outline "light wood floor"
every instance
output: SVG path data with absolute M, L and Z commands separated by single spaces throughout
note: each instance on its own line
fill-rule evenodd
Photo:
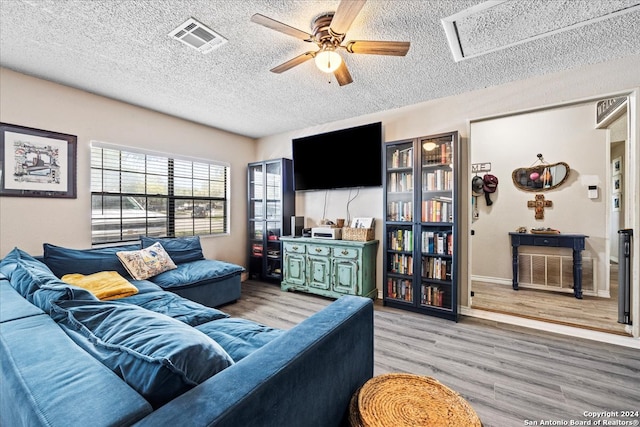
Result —
M 629 336 L 625 331 L 625 325 L 618 323 L 618 273 L 617 266 L 612 266 L 611 271 L 610 289 L 611 297 L 606 298 L 584 295 L 582 300 L 574 298 L 573 294 L 525 288 L 520 287 L 519 291 L 514 291 L 511 286 L 477 281 L 472 282 L 473 295 L 471 308 L 490 311 L 583 328 L 622 335 Z
M 603 419 L 585 417 L 585 411 L 607 411 L 640 410 L 640 350 L 559 335 L 464 316 L 458 323 L 386 307 L 376 300 L 374 315 L 374 375 L 392 372 L 405 372 L 433 377 L 460 393 L 473 407 L 486 427 L 522 427 L 526 421 L 559 420 L 570 425 L 571 420 Z M 247 280 L 242 286 L 242 297 L 235 303 L 222 307 L 227 313 L 279 328 L 288 329 L 332 302 L 326 298 L 298 292 L 282 292 L 276 285 Z

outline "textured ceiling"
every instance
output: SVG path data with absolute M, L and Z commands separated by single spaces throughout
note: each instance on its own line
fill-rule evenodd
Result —
M 0 65 L 13 70 L 253 138 L 261 137 L 403 106 L 486 87 L 640 53 L 640 1 L 569 0 L 519 1 L 520 7 L 502 7 L 505 11 L 486 12 L 473 23 L 471 42 L 477 41 L 476 47 L 496 49 L 491 34 L 508 34 L 506 43 L 546 31 L 551 22 L 569 25 L 598 13 L 628 8 L 626 13 L 455 63 L 440 20 L 483 3 L 479 1 L 368 0 L 352 25 L 345 39 L 411 41 L 411 47 L 406 57 L 343 54 L 354 83 L 341 87 L 309 61 L 281 74 L 272 74 L 269 69 L 316 47 L 249 21 L 253 13 L 259 13 L 309 33 L 312 18 L 337 7 L 338 0 L 125 0 L 0 0 Z M 169 37 L 168 33 L 192 16 L 226 38 L 229 42 L 205 55 Z M 543 11 L 521 17 L 528 3 Z

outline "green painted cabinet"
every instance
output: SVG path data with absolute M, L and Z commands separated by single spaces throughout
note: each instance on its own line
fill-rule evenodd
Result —
M 281 290 L 297 290 L 334 298 L 344 295 L 358 295 L 375 299 L 377 295 L 376 280 L 376 256 L 378 245 L 377 240 L 362 242 L 308 238 L 281 237 L 284 249 L 283 258 L 283 280 L 281 284 Z

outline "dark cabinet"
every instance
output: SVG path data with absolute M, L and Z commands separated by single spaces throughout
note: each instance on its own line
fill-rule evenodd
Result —
M 291 218 L 295 213 L 295 196 L 293 184 L 293 176 L 292 161 L 285 158 L 251 163 L 248 166 L 248 268 L 249 278 L 275 282 L 279 284 L 282 279 L 282 243 L 279 237 L 291 234 Z
M 458 204 L 456 198 L 459 179 L 459 139 L 457 131 L 443 134 L 385 143 L 384 158 L 384 179 L 385 197 L 383 304 L 389 306 L 427 314 L 454 320 L 458 319 L 457 256 L 458 246 Z

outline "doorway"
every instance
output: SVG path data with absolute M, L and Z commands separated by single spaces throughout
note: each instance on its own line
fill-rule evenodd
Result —
M 594 126 L 595 100 L 494 118 L 472 121 L 470 129 L 470 159 L 472 164 L 489 165 L 492 174 L 499 178 L 499 190 L 491 195 L 492 203 L 485 203 L 483 197 L 474 198 L 473 209 L 475 213 L 471 226 L 470 307 L 476 309 L 626 336 L 631 336 L 631 328 L 618 322 L 618 293 L 617 230 L 624 226 L 624 181 L 619 182 L 620 191 L 616 193 L 612 162 L 626 152 L 628 123 L 626 113 L 600 130 Z M 524 284 L 521 276 L 519 291 L 513 291 L 511 284 L 511 248 L 508 234 L 522 227 L 528 230 L 542 228 L 587 235 L 586 249 L 583 253 L 583 299 L 574 298 L 572 290 L 571 252 L 560 248 L 520 248 L 521 266 L 529 270 Z M 562 185 L 547 191 L 520 191 L 511 173 L 517 169 L 529 168 L 542 162 L 548 164 L 566 162 L 570 168 L 569 177 Z M 543 194 L 547 203 L 540 217 L 531 202 L 537 194 Z M 588 190 L 595 188 L 597 195 Z

